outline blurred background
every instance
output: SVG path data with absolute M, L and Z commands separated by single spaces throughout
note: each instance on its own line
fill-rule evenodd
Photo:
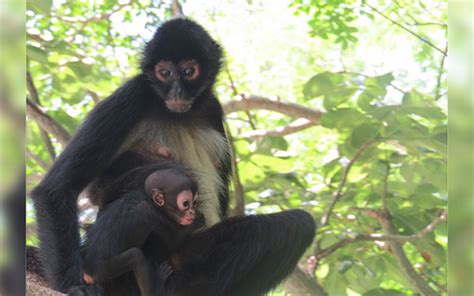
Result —
M 2 47 L 2 114 L 0 122 L 2 182 L 2 210 L 0 263 L 4 274 L 11 276 L 12 259 L 22 249 L 22 211 L 26 194 L 39 182 L 88 112 L 137 71 L 142 49 L 161 21 L 183 14 L 201 23 L 226 50 L 226 62 L 219 77 L 216 91 L 224 107 L 235 156 L 232 189 L 232 215 L 269 213 L 295 208 L 305 209 L 313 215 L 319 226 L 314 242 L 293 274 L 271 295 L 447 295 L 447 165 L 448 53 L 450 72 L 450 153 L 455 156 L 450 162 L 450 242 L 455 251 L 450 259 L 450 291 L 455 295 L 471 295 L 473 291 L 466 268 L 473 268 L 472 184 L 472 142 L 472 26 L 473 2 L 454 2 L 450 9 L 450 45 L 448 50 L 448 10 L 446 1 L 269 0 L 251 1 L 152 1 L 116 0 L 91 1 L 38 0 L 21 5 L 13 1 L 3 1 L 1 36 L 8 46 Z M 26 241 L 29 246 L 37 246 L 34 209 L 26 197 Z M 78 200 L 82 224 L 93 223 L 96 211 L 85 197 Z M 23 139 L 24 116 L 26 112 L 26 134 Z M 24 162 L 27 174 L 21 177 Z M 16 295 L 10 287 L 6 295 Z M 26 42 L 23 35 L 26 23 Z

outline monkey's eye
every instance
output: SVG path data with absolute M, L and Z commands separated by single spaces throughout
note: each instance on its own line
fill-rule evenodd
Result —
M 190 202 L 188 201 L 184 201 L 183 204 L 183 208 L 187 209 L 188 207 L 189 209 Z
M 195 60 L 183 60 L 185 61 L 181 61 L 178 65 L 181 72 L 182 77 L 187 80 L 193 80 L 197 79 L 200 75 L 200 68 L 199 63 Z
M 166 69 L 162 69 L 159 71 L 160 75 L 162 75 L 164 77 L 169 77 L 171 73 L 170 70 Z
M 192 76 L 193 75 L 195 71 L 194 68 L 187 68 L 183 70 L 183 76 L 188 77 Z

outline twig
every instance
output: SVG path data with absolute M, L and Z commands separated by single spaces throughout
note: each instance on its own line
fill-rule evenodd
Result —
M 446 53 L 438 47 L 428 40 L 424 38 L 398 22 L 394 20 L 393 20 L 381 12 L 377 9 L 366 2 L 363 3 L 374 11 L 379 15 L 386 19 L 397 26 L 414 36 L 418 39 L 444 55 L 446 55 Z
M 388 210 L 387 204 L 388 186 L 388 179 L 390 172 L 390 165 L 391 164 L 387 163 L 386 171 L 384 177 L 384 185 L 382 197 L 382 209 L 384 212 Z
M 279 127 L 274 130 L 255 130 L 244 133 L 239 136 L 245 138 L 255 138 L 253 139 L 260 138 L 270 136 L 283 136 L 298 132 L 318 124 L 317 122 L 312 121 L 305 119 L 297 120 L 284 127 Z
M 26 151 L 27 156 L 32 159 L 42 168 L 46 171 L 49 169 L 49 165 L 40 157 L 27 148 Z
M 183 12 L 182 7 L 179 1 L 177 0 L 172 0 L 171 7 L 171 12 L 173 16 L 178 17 L 183 17 L 185 16 Z
M 334 207 L 341 197 L 342 195 L 342 191 L 344 187 L 347 180 L 348 175 L 354 163 L 369 146 L 375 142 L 373 141 L 369 141 L 360 147 L 348 164 L 345 168 L 342 176 L 341 180 L 337 189 L 333 194 L 332 200 L 330 205 L 321 219 L 321 227 L 325 226 L 329 224 L 329 219 L 332 213 Z
M 420 294 L 424 296 L 431 296 L 438 294 L 432 289 L 421 275 L 417 273 L 407 257 L 400 242 L 396 241 L 389 241 L 388 244 L 391 250 L 406 278 L 412 285 L 416 291 Z M 393 235 L 396 231 L 393 226 L 390 218 L 379 221 L 387 235 Z
M 346 74 L 360 76 L 365 77 L 367 78 L 372 76 L 365 74 L 356 72 L 346 71 L 339 71 L 335 73 L 342 74 Z M 404 94 L 407 92 L 392 83 L 390 83 L 389 86 L 390 86 L 401 93 Z
M 100 101 L 101 100 L 99 96 L 96 92 L 89 90 L 86 91 L 88 95 L 90 95 L 95 104 L 98 104 Z
M 229 80 L 231 89 L 234 96 L 239 96 L 240 94 L 237 89 L 234 82 L 233 78 L 227 65 L 226 65 L 225 69 L 227 76 Z M 247 110 L 245 112 L 248 118 L 249 124 L 253 130 L 255 130 L 257 129 L 255 123 L 254 125 L 253 119 L 250 112 Z
M 41 128 L 55 136 L 58 141 L 64 145 L 68 143 L 71 137 L 67 131 L 58 123 L 48 115 L 37 105 L 31 100 L 27 98 L 27 115 L 37 122 Z
M 418 240 L 422 238 L 426 235 L 434 230 L 438 226 L 443 222 L 447 220 L 447 210 L 441 210 L 433 220 L 430 224 L 429 224 L 423 229 L 417 233 L 410 235 L 404 235 L 388 234 L 384 235 L 378 234 L 360 234 L 353 237 L 347 238 L 340 241 L 322 250 L 316 255 L 318 260 L 329 255 L 333 253 L 339 249 L 349 244 L 362 241 L 387 241 L 406 242 L 410 242 Z M 374 210 L 370 209 L 357 209 L 362 210 L 371 214 L 367 215 L 378 219 L 385 219 L 382 214 Z
M 448 48 L 448 44 L 447 41 L 445 47 L 444 51 L 445 53 L 446 54 L 442 55 L 441 62 L 438 74 L 436 87 L 435 92 L 435 100 L 437 100 L 441 97 L 440 95 L 441 85 L 441 81 L 444 70 L 445 59 L 446 59 Z
M 69 39 L 73 39 L 76 35 L 80 35 L 87 25 L 92 22 L 96 22 L 108 19 L 114 14 L 121 10 L 122 9 L 132 4 L 135 0 L 131 0 L 126 3 L 117 5 L 118 6 L 113 9 L 107 13 L 101 14 L 101 15 L 89 18 L 83 18 L 67 17 L 55 15 L 57 18 L 63 21 L 75 23 L 79 22 L 82 23 L 78 30 L 73 34 L 71 34 L 71 38 L 67 38 Z
M 30 72 L 27 72 L 27 85 L 28 91 L 33 102 L 34 102 L 39 106 L 41 106 L 41 104 L 36 86 L 35 85 Z M 44 143 L 50 157 L 53 161 L 54 161 L 56 157 L 56 153 L 54 147 L 48 134 L 45 130 L 40 127 L 40 135 Z

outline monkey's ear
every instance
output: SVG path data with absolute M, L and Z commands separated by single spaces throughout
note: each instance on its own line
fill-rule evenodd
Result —
M 164 195 L 163 194 L 161 190 L 157 189 L 153 189 L 152 192 L 152 199 L 155 204 L 160 207 L 162 207 L 165 203 Z

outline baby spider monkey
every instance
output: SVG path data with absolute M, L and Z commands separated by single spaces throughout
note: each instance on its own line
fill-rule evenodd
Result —
M 87 239 L 82 251 L 84 263 L 84 281 L 90 285 L 97 283 L 100 284 L 114 279 L 128 272 L 133 272 L 141 294 L 146 296 L 151 295 L 159 288 L 160 282 L 165 280 L 174 272 L 169 264 L 163 261 L 167 258 L 170 250 L 176 248 L 189 235 L 198 228 L 204 225 L 204 216 L 196 211 L 197 186 L 195 182 L 189 175 L 189 171 L 171 162 L 164 162 L 155 165 L 142 167 L 132 170 L 127 174 L 134 176 L 147 174 L 142 186 L 127 192 L 121 197 L 103 209 L 99 214 L 96 221 L 87 231 Z M 153 245 L 155 253 L 162 253 L 164 260 L 158 263 L 146 257 L 142 248 L 151 236 L 158 237 L 161 243 Z M 91 286 L 82 285 L 69 290 L 69 295 L 80 295 L 101 294 L 97 292 L 91 292 Z

